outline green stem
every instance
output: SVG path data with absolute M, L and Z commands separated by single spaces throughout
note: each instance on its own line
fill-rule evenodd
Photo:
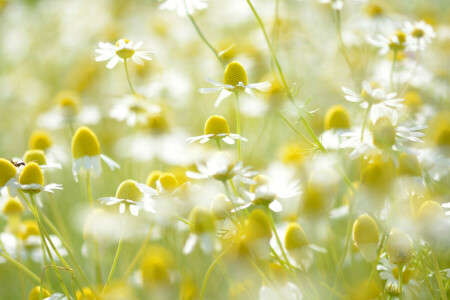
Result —
M 40 278 L 24 265 L 7 254 L 5 253 L 0 253 L 0 257 L 1 256 L 11 263 L 16 267 L 24 274 L 28 275 L 28 276 L 39 284 L 40 282 Z M 49 288 L 44 285 L 45 288 L 48 289 L 50 289 Z
M 225 254 L 230 250 L 232 246 L 231 246 L 225 250 L 212 262 L 207 271 L 203 280 L 200 293 L 200 298 L 198 299 L 202 300 L 204 297 L 204 295 L 209 278 L 211 275 L 215 267 L 220 261 Z
M 107 289 L 109 284 L 111 280 L 118 262 L 118 260 L 121 250 L 123 242 L 123 236 L 125 224 L 125 218 L 126 220 L 125 214 L 123 214 L 122 218 L 121 231 L 118 246 L 116 252 L 111 269 L 107 280 L 105 284 L 103 289 L 102 294 L 103 295 Z
M 98 245 L 95 228 L 94 227 L 92 236 L 94 252 L 93 255 L 95 272 L 96 276 L 97 283 L 100 284 L 102 283 L 101 268 L 100 263 L 100 259 Z M 93 201 L 91 183 L 90 173 L 88 171 L 86 179 L 87 191 L 89 203 L 91 209 L 91 213 L 93 213 L 94 204 Z
M 402 300 L 403 298 L 403 294 L 402 290 L 403 286 L 403 268 L 404 268 L 403 264 L 400 264 L 397 266 L 399 270 L 399 300 Z
M 277 241 L 278 245 L 279 246 L 284 259 L 288 264 L 291 269 L 291 267 L 292 265 L 289 260 L 280 239 L 276 229 L 272 213 L 268 206 L 266 206 L 266 210 L 269 217 L 270 224 L 271 226 Z
M 129 266 L 124 275 L 124 278 L 127 278 L 140 258 L 144 252 L 145 249 L 148 242 L 149 241 L 152 234 L 153 228 L 153 224 L 151 224 L 150 227 L 149 231 L 143 242 L 138 251 L 132 260 Z
M 435 254 L 434 250 L 431 251 L 432 255 L 431 255 L 432 257 L 433 265 L 436 277 L 440 291 L 442 299 L 445 300 L 447 300 L 447 296 L 446 293 L 442 280 L 440 273 L 440 271 L 436 255 Z
M 191 22 L 195 29 L 197 33 L 206 45 L 214 54 L 216 58 L 220 64 L 223 69 L 225 69 L 225 67 L 220 56 L 213 46 L 211 45 L 202 32 L 191 14 L 189 12 L 186 6 L 186 4 L 185 0 L 183 2 L 185 7 L 186 13 Z
M 390 84 L 391 92 L 395 91 L 394 90 L 394 76 L 395 66 L 397 59 L 397 50 L 394 50 L 393 53 L 393 57 L 392 66 L 390 74 Z
M 129 74 L 127 64 L 127 59 L 124 59 L 124 65 L 127 79 L 128 83 L 129 86 L 131 91 L 132 91 L 133 95 L 136 96 L 136 93 L 132 85 Z
M 315 147 L 316 145 L 308 140 L 299 130 L 295 128 L 293 124 L 280 112 L 278 113 L 285 122 L 293 131 L 299 135 L 299 137 L 311 146 Z
M 349 68 L 351 73 L 351 77 L 353 78 L 355 84 L 356 84 L 356 80 L 352 64 L 350 60 L 349 56 L 347 52 L 347 49 L 343 40 L 341 26 L 341 19 L 340 10 L 336 10 L 336 29 L 339 41 L 343 55 Z
M 236 118 L 237 134 L 240 135 L 241 135 L 241 122 L 240 109 L 239 96 L 239 92 L 235 92 L 236 100 Z M 239 161 L 242 161 L 242 153 L 241 140 L 239 139 L 237 140 L 238 148 L 238 155 Z
M 215 139 L 217 146 L 220 151 L 222 151 L 222 147 L 220 141 L 220 139 Z

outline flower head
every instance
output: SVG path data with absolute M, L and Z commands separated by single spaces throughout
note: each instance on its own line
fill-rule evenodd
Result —
M 428 24 L 424 21 L 414 22 L 415 23 L 406 22 L 404 26 L 404 30 L 407 35 L 406 42 L 409 50 L 414 51 L 421 51 L 425 50 L 428 45 L 431 44 L 432 40 L 436 35 L 434 31 L 432 26 Z
M 245 138 L 237 134 L 230 133 L 228 123 L 224 117 L 218 115 L 214 115 L 209 117 L 206 122 L 204 128 L 204 135 L 193 137 L 188 138 L 187 141 L 191 143 L 200 140 L 201 144 L 205 143 L 210 140 L 221 140 L 228 144 L 234 144 L 236 140 L 249 141 Z
M 364 214 L 359 216 L 356 220 L 353 225 L 353 239 L 355 246 L 359 248 L 362 254 L 367 261 L 372 261 L 376 259 L 379 240 L 379 234 L 377 224 L 368 214 Z
M 14 187 L 31 194 L 38 193 L 44 191 L 53 193 L 53 190 L 58 189 L 62 189 L 62 185 L 52 183 L 44 186 L 44 176 L 42 170 L 39 165 L 35 162 L 31 162 L 27 164 L 22 170 L 19 176 L 18 182 L 14 183 Z
M 134 62 L 140 65 L 144 64 L 143 60 L 152 60 L 148 55 L 153 53 L 149 51 L 139 51 L 138 49 L 142 46 L 143 42 L 137 42 L 135 45 L 134 42 L 127 39 L 119 39 L 114 46 L 110 43 L 100 42 L 99 45 L 100 49 L 94 50 L 101 55 L 96 57 L 95 61 L 104 61 L 109 60 L 106 67 L 110 69 L 114 68 L 119 61 L 123 62 L 131 58 Z
M 16 168 L 11 161 L 9 161 L 3 158 L 0 158 L 0 189 L 7 186 L 11 183 L 16 179 L 17 170 Z
M 164 0 L 164 1 L 161 5 L 160 3 L 159 9 L 164 10 L 176 11 L 179 16 L 186 16 L 186 14 L 192 14 L 197 10 L 202 10 L 208 7 L 208 3 L 207 5 L 208 0 Z
M 411 239 L 408 234 L 400 230 L 394 228 L 391 233 L 386 243 L 386 252 L 388 256 L 389 261 L 393 264 L 403 266 L 410 262 L 412 254 L 413 248 Z

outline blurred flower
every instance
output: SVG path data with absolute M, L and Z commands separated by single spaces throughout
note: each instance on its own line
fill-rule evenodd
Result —
M 176 11 L 179 16 L 186 16 L 187 12 L 188 14 L 192 14 L 197 10 L 202 10 L 208 7 L 208 6 L 207 2 L 210 0 L 161 0 L 159 1 L 164 1 L 161 5 L 160 3 L 159 9 L 163 10 Z
M 207 209 L 202 207 L 197 206 L 192 209 L 189 217 L 190 227 L 190 234 L 183 248 L 183 254 L 190 254 L 198 243 L 201 249 L 204 253 L 209 254 L 216 248 L 215 243 L 215 226 L 214 221 L 210 213 Z
M 136 125 L 144 125 L 147 123 L 149 114 L 159 114 L 162 110 L 160 106 L 149 102 L 142 98 L 138 96 L 132 95 L 126 95 L 115 104 L 110 111 L 110 117 L 119 121 L 125 121 L 128 126 L 132 127 Z
M 432 40 L 436 35 L 431 25 L 429 25 L 424 21 L 414 22 L 415 23 L 406 22 L 404 26 L 404 30 L 407 35 L 406 43 L 409 50 L 414 51 L 424 51 L 429 44 L 431 44 Z
M 136 63 L 140 65 L 144 64 L 143 60 L 152 60 L 148 55 L 153 53 L 150 51 L 141 51 L 137 50 L 142 46 L 143 42 L 137 42 L 135 45 L 134 42 L 127 39 L 121 39 L 117 41 L 115 46 L 109 43 L 99 42 L 100 49 L 94 50 L 101 55 L 97 56 L 95 60 L 98 61 L 104 61 L 109 60 L 106 67 L 110 69 L 114 68 L 119 61 L 123 62 L 130 58 Z
M 191 137 L 185 140 L 191 143 L 200 140 L 201 144 L 205 143 L 210 140 L 214 140 L 218 141 L 221 140 L 228 144 L 234 144 L 236 140 L 248 141 L 247 139 L 237 134 L 230 133 L 228 124 L 225 118 L 221 116 L 217 115 L 212 115 L 214 116 L 209 117 L 205 124 L 204 131 L 204 135 L 193 137 Z
M 238 62 L 230 62 L 227 66 L 224 73 L 224 82 L 220 83 L 210 78 L 206 78 L 208 82 L 216 86 L 212 88 L 203 88 L 199 89 L 199 93 L 212 93 L 221 90 L 220 94 L 213 107 L 218 107 L 223 100 L 231 95 L 233 92 L 238 93 L 244 91 L 248 94 L 254 96 L 252 89 L 263 91 L 268 91 L 272 85 L 267 81 L 259 83 L 248 83 L 247 73 L 244 67 Z
M 380 278 L 386 281 L 386 290 L 389 294 L 398 296 L 399 292 L 399 268 L 391 263 L 384 257 L 382 257 L 377 267 L 380 272 Z M 414 272 L 414 270 L 407 267 L 402 271 L 402 292 L 404 299 L 413 299 L 418 296 L 419 290 L 419 283 L 414 279 L 412 279 Z
M 380 34 L 375 37 L 377 38 L 373 38 L 369 37 L 368 39 L 369 43 L 370 43 L 375 46 L 380 48 L 379 53 L 380 55 L 384 55 L 388 53 L 390 51 L 397 51 L 395 52 L 401 51 L 405 49 L 407 45 L 406 43 L 407 39 L 407 37 L 405 33 L 401 31 L 397 31 L 388 38 Z
M 269 266 L 269 277 L 276 284 L 272 287 L 265 284 L 261 287 L 259 295 L 260 295 L 260 300 L 269 300 L 282 298 L 288 300 L 300 300 L 304 298 L 298 286 L 289 281 L 289 278 L 286 270 L 280 265 L 272 262 Z

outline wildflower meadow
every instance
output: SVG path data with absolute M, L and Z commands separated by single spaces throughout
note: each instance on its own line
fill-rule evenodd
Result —
M 450 299 L 450 1 L 441 0 L 0 0 L 0 300 L 133 300 L 185 300 L 418 299 Z

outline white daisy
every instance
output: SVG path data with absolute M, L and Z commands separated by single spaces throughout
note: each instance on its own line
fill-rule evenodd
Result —
M 389 262 L 389 260 L 385 257 L 380 258 L 380 264 L 378 264 L 377 268 L 380 272 L 380 278 L 386 281 L 386 288 L 387 292 L 394 295 L 398 295 L 399 291 L 399 272 L 398 267 Z M 418 295 L 419 289 L 419 283 L 415 280 L 411 278 L 413 275 L 413 270 L 407 267 L 404 267 L 402 279 L 402 293 L 404 299 L 414 299 Z
M 163 10 L 176 11 L 179 16 L 186 16 L 188 12 L 189 15 L 193 14 L 195 10 L 202 10 L 208 7 L 208 6 L 207 2 L 210 0 L 165 0 L 161 5 L 160 3 L 159 9 Z
M 223 100 L 231 95 L 233 92 L 238 93 L 244 91 L 248 94 L 254 96 L 252 90 L 255 89 L 261 91 L 268 91 L 272 85 L 267 81 L 259 83 L 248 83 L 247 74 L 244 68 L 240 63 L 236 62 L 232 62 L 228 64 L 225 70 L 224 77 L 224 83 L 218 82 L 210 78 L 206 78 L 208 82 L 216 87 L 210 88 L 203 88 L 199 89 L 199 93 L 213 93 L 218 91 L 222 91 L 219 96 L 214 105 L 217 108 Z
M 390 51 L 399 51 L 404 50 L 407 45 L 406 44 L 406 38 L 407 38 L 405 33 L 401 31 L 397 31 L 397 32 L 393 34 L 388 38 L 380 34 L 379 34 L 374 38 L 368 37 L 367 39 L 369 43 L 375 46 L 380 48 L 379 53 L 381 55 L 385 55 Z
M 404 26 L 404 30 L 407 35 L 406 43 L 409 50 L 414 51 L 424 51 L 429 44 L 431 44 L 432 40 L 436 35 L 431 25 L 429 25 L 424 21 L 414 22 L 415 23 L 406 22 Z
M 21 190 L 25 192 L 35 194 L 43 191 L 52 193 L 56 190 L 62 190 L 62 184 L 51 183 L 46 185 L 44 183 L 44 178 L 42 170 L 39 165 L 35 162 L 30 162 L 20 169 L 20 174 L 18 180 L 13 182 L 10 187 L 10 192 L 12 196 L 15 196 L 17 190 Z
M 119 213 L 123 214 L 128 206 L 131 214 L 135 216 L 139 215 L 139 210 L 144 207 L 144 202 L 149 199 L 150 196 L 157 194 L 156 190 L 144 184 L 131 180 L 126 180 L 120 184 L 117 190 L 115 197 L 103 197 L 99 199 L 102 204 L 111 205 L 119 204 Z M 156 212 L 146 205 L 146 209 L 154 213 Z
M 128 126 L 132 127 L 136 125 L 145 125 L 148 121 L 148 113 L 157 114 L 161 113 L 161 107 L 155 104 L 150 103 L 134 95 L 127 95 L 121 99 L 114 105 L 110 111 L 110 117 L 120 122 L 125 121 Z
M 18 170 L 14 164 L 10 161 L 6 159 L 2 158 L 0 158 L 0 191 L 2 191 L 10 186 L 17 181 L 17 176 Z
M 398 119 L 398 114 L 396 109 L 402 106 L 401 102 L 404 100 L 401 98 L 394 98 L 398 95 L 395 93 L 387 93 L 380 87 L 372 87 L 375 86 L 379 86 L 376 83 L 372 84 L 366 81 L 362 85 L 363 88 L 361 94 L 357 94 L 357 93 L 345 87 L 341 87 L 342 91 L 346 94 L 345 97 L 346 100 L 352 102 L 360 103 L 360 107 L 366 109 L 370 106 L 370 119 L 374 124 L 380 117 L 387 116 L 394 121 L 395 124 Z
M 142 46 L 143 42 L 137 42 L 135 45 L 134 42 L 127 39 L 121 39 L 117 41 L 115 46 L 109 43 L 99 42 L 100 49 L 96 49 L 95 51 L 100 54 L 100 55 L 95 58 L 96 61 L 104 61 L 109 60 L 106 67 L 110 69 L 114 68 L 119 61 L 123 62 L 131 58 L 134 62 L 140 65 L 144 64 L 143 60 L 151 60 L 151 58 L 147 55 L 154 54 L 150 51 L 141 51 L 137 50 Z
M 204 129 L 205 134 L 200 136 L 190 137 L 185 140 L 191 143 L 199 140 L 201 144 L 208 142 L 210 140 L 221 140 L 228 144 L 234 144 L 236 140 L 248 141 L 247 139 L 237 134 L 231 133 L 229 131 L 229 127 L 226 119 L 221 116 L 213 115 L 206 121 Z

